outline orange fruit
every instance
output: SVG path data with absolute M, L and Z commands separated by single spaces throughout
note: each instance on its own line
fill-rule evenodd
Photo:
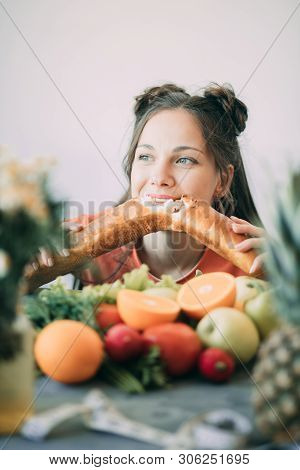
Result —
M 186 282 L 179 291 L 177 297 L 177 301 L 184 312 L 190 316 L 199 319 L 206 315 L 211 310 L 218 307 L 230 307 L 234 304 L 236 293 L 236 285 L 234 276 L 225 272 L 214 272 L 198 276 Z
M 178 316 L 180 309 L 178 303 L 171 299 L 145 294 L 143 292 L 127 289 L 121 289 L 117 295 L 117 304 L 120 315 L 125 324 L 135 329 L 142 330 L 151 326 L 174 321 Z
M 72 320 L 56 320 L 45 327 L 37 336 L 34 346 L 34 353 L 37 364 L 44 373 L 53 379 L 63 383 L 72 383 L 81 382 L 89 379 L 94 376 L 102 362 L 104 353 L 102 340 L 95 330 L 81 322 Z

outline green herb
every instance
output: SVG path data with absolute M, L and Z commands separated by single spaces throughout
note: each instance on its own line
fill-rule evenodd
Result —
M 155 287 L 164 287 L 171 288 L 176 291 L 179 291 L 181 287 L 181 285 L 176 283 L 172 276 L 163 274 L 161 277 L 161 280 L 155 284 Z
M 156 285 L 154 281 L 150 280 L 148 276 L 149 268 L 146 264 L 142 264 L 140 268 L 133 269 L 133 270 L 123 275 L 123 279 L 124 287 L 127 289 L 142 291 L 148 288 L 153 287 Z
M 160 354 L 160 350 L 158 346 L 153 345 L 149 349 L 148 353 L 140 357 L 137 362 L 133 363 L 128 366 L 129 370 L 139 379 L 145 388 L 166 388 L 168 385 L 168 377 L 165 371 L 165 366 L 161 359 Z
M 155 388 L 165 388 L 169 386 L 168 377 L 165 371 L 165 367 L 161 360 L 158 346 L 151 346 L 147 354 L 141 357 L 136 361 L 131 361 L 121 365 L 112 361 L 108 356 L 105 360 L 100 369 L 100 375 L 105 381 L 128 393 L 143 393 L 145 390 Z
M 181 286 L 177 284 L 170 275 L 162 275 L 162 280 L 156 283 L 148 278 L 149 267 L 144 263 L 140 268 L 131 271 L 123 275 L 123 282 L 117 279 L 113 284 L 106 283 L 95 286 L 85 286 L 81 291 L 71 290 L 67 289 L 64 285 L 61 277 L 58 277 L 54 283 L 48 288 L 41 290 L 38 294 L 33 297 L 25 297 L 23 300 L 25 311 L 37 329 L 41 329 L 49 323 L 57 319 L 71 319 L 84 322 L 95 328 L 94 315 L 95 310 L 100 303 L 106 303 L 115 304 L 117 300 L 117 296 L 119 291 L 124 288 L 142 291 L 153 286 L 160 287 L 167 287 L 172 288 L 177 291 Z
M 58 319 L 69 319 L 81 321 L 95 328 L 94 311 L 99 302 L 97 296 L 86 294 L 82 296 L 82 291 L 69 290 L 65 287 L 60 278 L 58 278 L 55 283 L 51 285 L 48 289 L 43 289 L 35 296 L 27 296 L 23 297 L 23 305 L 25 312 L 32 322 L 36 329 L 41 329 L 49 323 Z
M 124 287 L 121 280 L 116 280 L 113 284 L 105 283 L 101 285 L 93 286 L 85 286 L 82 290 L 82 297 L 89 302 L 93 302 L 95 304 L 99 304 L 103 302 L 113 304 L 117 303 L 116 302 L 118 292 Z
M 141 382 L 129 371 L 125 368 L 114 362 L 110 359 L 106 358 L 101 367 L 100 371 L 100 375 L 104 380 L 118 388 L 128 393 L 143 393 L 145 390 Z

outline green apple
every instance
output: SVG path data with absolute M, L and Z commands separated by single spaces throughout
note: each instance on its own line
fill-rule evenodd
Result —
M 245 305 L 244 311 L 252 320 L 255 324 L 259 332 L 262 339 L 264 339 L 273 329 L 277 328 L 280 324 L 280 319 L 278 314 L 275 309 L 274 302 L 272 296 L 272 290 L 268 290 L 258 295 L 254 298 L 247 301 Z
M 235 302 L 233 306 L 239 310 L 244 311 L 244 307 L 246 302 L 251 299 L 255 297 L 262 292 L 266 291 L 269 287 L 269 283 L 266 281 L 258 279 L 254 279 L 253 277 L 247 276 L 240 276 L 236 278 L 236 295 Z
M 148 295 L 151 295 L 168 298 L 176 301 L 178 292 L 173 289 L 174 288 L 166 287 L 155 287 L 151 288 L 148 288 L 142 292 Z
M 201 319 L 197 327 L 197 333 L 201 341 L 208 347 L 216 347 L 224 350 L 232 354 L 242 361 L 247 363 L 255 354 L 259 345 L 259 335 L 256 327 L 251 319 L 242 312 L 236 309 L 227 307 L 220 307 L 211 311 Z

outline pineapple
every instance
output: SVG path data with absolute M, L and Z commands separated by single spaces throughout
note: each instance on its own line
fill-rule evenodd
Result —
M 258 359 L 253 370 L 253 377 L 256 384 L 252 397 L 255 412 L 257 428 L 267 437 L 275 442 L 300 441 L 300 170 L 292 174 L 283 194 L 278 199 L 275 221 L 277 236 L 276 240 L 270 238 L 267 242 L 267 259 L 266 264 L 269 280 L 274 288 L 274 299 L 278 313 L 282 320 L 281 326 L 270 334 L 262 344 L 258 353 Z

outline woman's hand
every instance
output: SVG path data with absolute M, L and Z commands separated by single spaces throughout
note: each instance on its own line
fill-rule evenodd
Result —
M 45 266 L 50 267 L 54 265 L 53 253 L 49 251 L 42 247 L 40 247 L 38 252 L 25 269 L 25 273 L 31 270 L 37 271 L 40 267 Z M 74 222 L 62 222 L 62 227 L 70 233 L 80 232 L 84 227 L 82 224 Z M 69 253 L 67 249 L 63 249 L 57 253 L 61 256 L 68 256 Z
M 235 245 L 235 249 L 242 252 L 246 252 L 252 249 L 256 249 L 264 247 L 265 241 L 266 232 L 263 228 L 255 226 L 244 220 L 234 216 L 229 217 L 233 223 L 231 227 L 234 232 L 245 235 L 251 237 Z M 255 258 L 253 263 L 250 269 L 249 273 L 255 272 L 256 270 L 263 269 L 263 263 L 266 257 L 266 253 L 261 253 Z

